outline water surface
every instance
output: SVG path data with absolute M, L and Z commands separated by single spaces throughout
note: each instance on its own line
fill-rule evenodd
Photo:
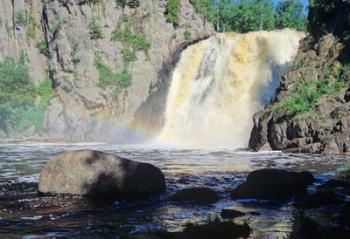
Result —
M 318 179 L 316 184 L 332 176 L 335 169 L 345 158 L 339 157 L 286 154 L 279 152 L 265 152 L 255 153 L 230 149 L 216 149 L 210 150 L 188 149 L 184 150 L 143 146 L 126 146 L 103 144 L 60 144 L 22 143 L 20 144 L 0 144 L 0 238 L 58 238 L 62 237 L 87 238 L 124 238 L 128 235 L 140 232 L 161 230 L 176 231 L 182 230 L 188 222 L 198 224 L 205 223 L 211 218 L 219 216 L 222 209 L 231 207 L 243 210 L 253 210 L 259 212 L 260 216 L 249 215 L 236 219 L 236 222 L 248 222 L 254 231 L 250 238 L 286 238 L 290 232 L 293 220 L 293 210 L 289 203 L 281 204 L 250 200 L 233 201 L 229 197 L 230 191 L 238 184 L 244 180 L 248 172 L 261 168 L 292 168 L 298 170 L 311 170 Z M 41 169 L 48 159 L 60 153 L 80 149 L 93 149 L 111 153 L 134 160 L 150 163 L 160 168 L 165 175 L 167 183 L 167 194 L 136 203 L 116 202 L 96 202 L 76 196 L 39 196 L 37 192 L 37 183 Z M 218 203 L 206 206 L 196 206 L 188 204 L 168 202 L 167 197 L 179 189 L 196 186 L 209 187 L 219 192 L 221 199 Z

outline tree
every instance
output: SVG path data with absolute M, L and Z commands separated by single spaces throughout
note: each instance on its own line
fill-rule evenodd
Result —
M 271 30 L 275 28 L 275 18 L 273 5 L 271 0 L 245 0 L 237 1 L 227 0 L 223 0 L 219 6 L 220 12 L 219 16 L 221 21 L 221 27 L 217 25 L 217 30 L 227 32 L 227 31 L 244 32 L 254 31 L 261 30 Z
M 306 30 L 307 22 L 307 18 L 305 14 L 303 12 L 303 4 L 299 1 L 301 0 L 285 0 L 278 3 L 276 9 L 276 16 L 277 28 L 281 29 L 282 28 L 292 28 L 296 29 L 300 31 L 304 31 Z
M 203 16 L 205 20 L 212 21 L 214 20 L 215 16 L 215 10 L 212 5 L 212 1 L 210 0 L 190 0 L 190 2 L 194 7 L 196 11 L 197 12 Z

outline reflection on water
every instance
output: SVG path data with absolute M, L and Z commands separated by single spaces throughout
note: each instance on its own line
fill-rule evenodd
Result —
M 234 201 L 229 199 L 229 193 L 236 185 L 244 180 L 248 172 L 258 168 L 271 167 L 306 169 L 313 170 L 321 181 L 327 176 L 343 158 L 324 157 L 300 155 L 290 155 L 277 152 L 253 153 L 228 149 L 208 150 L 183 150 L 155 148 L 151 148 L 144 146 L 122 146 L 102 144 L 26 144 L 0 144 L 0 238 L 13 238 L 70 237 L 93 238 L 106 237 L 121 238 L 131 233 L 160 230 L 178 231 L 187 223 L 204 223 L 208 218 L 218 216 L 223 208 L 235 207 L 241 210 L 256 210 L 260 215 L 248 215 L 234 220 L 239 221 L 247 221 L 254 230 L 251 238 L 285 238 L 291 229 L 293 211 L 289 205 L 278 205 L 265 202 L 249 201 Z M 163 171 L 167 180 L 167 194 L 141 202 L 131 203 L 117 202 L 109 203 L 93 202 L 83 198 L 67 196 L 62 197 L 50 196 L 39 196 L 36 190 L 39 173 L 42 167 L 49 158 L 59 153 L 80 149 L 94 149 L 117 154 L 127 158 L 153 164 Z M 169 202 L 166 198 L 180 188 L 203 186 L 212 188 L 220 193 L 221 199 L 218 203 L 207 206 L 198 206 Z

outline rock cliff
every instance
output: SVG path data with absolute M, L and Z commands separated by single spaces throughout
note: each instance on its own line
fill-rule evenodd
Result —
M 208 37 L 214 33 L 213 26 L 198 14 L 188 0 L 181 1 L 178 24 L 167 22 L 167 1 L 159 0 L 134 1 L 123 6 L 114 0 L 10 0 L 0 2 L 0 63 L 7 57 L 17 59 L 25 53 L 28 63 L 30 79 L 38 86 L 46 79 L 50 79 L 54 92 L 45 110 L 41 132 L 34 124 L 18 132 L 10 133 L 0 116 L 0 132 L 3 137 L 21 137 L 26 136 L 44 137 L 74 141 L 105 141 L 122 142 L 122 136 L 132 125 L 141 127 L 140 123 L 135 122 L 158 119 L 162 106 L 149 106 L 150 99 L 161 87 L 166 88 L 168 77 L 176 60 L 177 53 L 191 42 Z
M 302 41 L 299 51 L 292 69 L 283 77 L 274 102 L 266 107 L 263 111 L 256 113 L 253 118 L 254 124 L 249 143 L 249 147 L 254 150 L 262 150 L 266 149 L 281 150 L 293 152 L 337 154 L 350 153 L 350 91 L 349 84 L 350 74 L 349 65 L 350 5 L 349 1 L 312 1 L 309 16 L 309 30 L 311 34 Z

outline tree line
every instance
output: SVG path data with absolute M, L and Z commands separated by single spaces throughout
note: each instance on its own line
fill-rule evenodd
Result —
M 303 3 L 299 0 L 280 0 L 277 4 L 273 4 L 272 0 L 191 0 L 192 4 L 198 12 L 204 16 L 206 20 L 214 23 L 217 31 L 222 32 L 241 32 L 241 33 L 260 30 L 270 30 L 286 28 L 293 28 L 301 31 L 305 31 L 307 26 L 307 17 L 303 10 Z

